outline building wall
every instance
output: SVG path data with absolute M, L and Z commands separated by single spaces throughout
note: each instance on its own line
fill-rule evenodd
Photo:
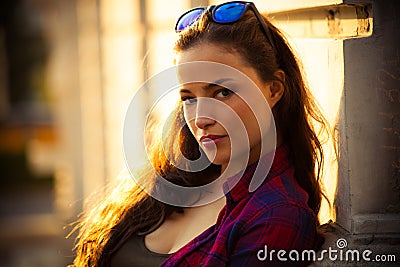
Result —
M 342 98 L 342 110 L 340 136 L 341 152 L 341 160 L 339 166 L 342 166 L 339 178 L 340 185 L 337 194 L 338 222 L 353 234 L 400 234 L 400 147 L 400 49 L 400 20 L 396 12 L 400 6 L 399 1 L 373 1 L 373 35 L 366 38 L 344 40 L 344 92 Z

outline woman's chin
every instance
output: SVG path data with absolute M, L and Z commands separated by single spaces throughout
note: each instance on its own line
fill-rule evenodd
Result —
M 223 166 L 228 164 L 229 162 L 230 157 L 228 156 L 227 158 L 226 156 L 220 157 L 219 155 L 215 155 L 217 156 L 212 160 L 210 161 L 214 164 L 217 165 L 221 165 Z

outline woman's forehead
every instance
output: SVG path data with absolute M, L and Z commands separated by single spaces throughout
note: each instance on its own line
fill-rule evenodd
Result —
M 236 82 L 245 83 L 254 80 L 255 73 L 248 71 L 246 73 L 229 65 L 223 64 L 218 62 L 206 61 L 192 61 L 188 62 L 180 63 L 176 65 L 177 77 L 181 84 L 194 83 L 199 83 L 217 84 L 231 82 Z
M 200 75 L 206 74 L 211 75 L 226 74 L 227 78 L 230 75 L 234 75 L 234 72 L 241 72 L 247 76 L 251 76 L 255 71 L 246 60 L 244 60 L 240 53 L 234 50 L 229 50 L 221 46 L 205 43 L 207 44 L 201 44 L 186 50 L 179 52 L 176 56 L 176 63 L 178 66 L 182 64 L 197 62 L 209 62 L 218 63 L 213 66 L 209 65 L 202 65 L 193 66 Z M 190 75 L 185 72 L 185 76 Z M 226 65 L 225 69 L 222 65 Z M 236 71 L 232 71 L 233 68 Z

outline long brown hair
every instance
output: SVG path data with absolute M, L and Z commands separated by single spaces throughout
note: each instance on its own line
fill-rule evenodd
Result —
M 168 131 L 151 135 L 151 146 L 147 150 L 150 164 L 135 172 L 135 180 L 140 180 L 139 184 L 135 183 L 132 177 L 128 175 L 119 180 L 115 184 L 109 185 L 108 196 L 91 208 L 87 208 L 74 228 L 74 232 L 79 230 L 75 247 L 76 255 L 73 266 L 109 266 L 112 254 L 118 250 L 126 240 L 134 234 L 144 235 L 155 230 L 174 212 L 183 213 L 183 208 L 169 205 L 152 198 L 142 187 L 163 190 L 163 187 L 156 187 L 156 174 L 177 185 L 189 187 L 199 186 L 207 184 L 217 177 L 220 172 L 220 167 L 207 161 L 208 168 L 195 172 L 187 172 L 178 167 L 182 156 L 190 160 L 197 160 L 201 154 L 199 145 L 184 122 L 182 106 L 179 102 L 162 127 Z M 147 125 L 146 132 L 155 132 L 154 128 L 161 127 L 159 122 L 150 117 Z M 177 135 L 179 147 L 174 145 Z M 161 194 L 168 194 L 168 192 L 161 192 Z M 92 199 L 99 199 L 96 195 Z M 185 125 L 181 128 L 177 125 Z M 185 168 L 190 169 L 190 165 Z
M 194 46 L 207 42 L 221 45 L 225 48 L 235 50 L 257 70 L 259 76 L 266 81 L 277 78 L 272 75 L 278 69 L 285 71 L 286 77 L 283 82 L 285 89 L 282 99 L 272 108 L 278 133 L 289 148 L 290 156 L 295 168 L 295 176 L 299 184 L 309 195 L 308 205 L 317 214 L 319 210 L 322 195 L 319 183 L 323 161 L 323 154 L 322 147 L 312 125 L 312 120 L 324 125 L 324 120 L 318 111 L 303 79 L 298 62 L 283 35 L 265 18 L 273 37 L 276 50 L 272 49 L 262 32 L 254 15 L 249 10 L 239 21 L 228 25 L 217 24 L 212 21 L 209 12 L 205 13 L 201 19 L 192 26 L 180 33 L 174 48 L 177 53 L 187 50 Z M 130 179 L 118 183 L 112 194 L 82 216 L 75 229 L 79 231 L 75 248 L 76 254 L 74 266 L 108 266 L 112 255 L 133 234 L 145 234 L 154 231 L 169 216 L 174 212 L 183 212 L 182 208 L 168 205 L 152 198 Z M 184 186 L 195 186 L 208 183 L 218 175 L 220 170 L 218 166 L 212 164 L 206 169 L 200 172 L 194 173 L 185 172 L 177 168 L 168 159 L 177 157 L 178 151 L 174 150 L 172 138 L 179 136 L 179 148 L 187 159 L 197 159 L 200 155 L 200 149 L 197 142 L 186 125 L 181 129 L 176 126 L 184 122 L 182 106 L 178 105 L 175 110 L 170 116 L 168 123 L 170 130 L 167 140 L 170 144 L 163 144 L 170 151 L 164 151 L 160 142 L 155 141 L 149 150 L 151 154 L 149 158 L 152 166 L 145 167 L 138 174 L 139 179 L 151 184 L 154 180 L 156 172 L 169 181 Z

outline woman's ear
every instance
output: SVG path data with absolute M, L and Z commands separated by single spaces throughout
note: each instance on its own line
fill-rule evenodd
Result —
M 278 78 L 276 79 L 278 80 L 272 80 L 269 89 L 270 87 L 269 93 L 271 108 L 282 98 L 285 88 L 284 84 L 285 80 L 285 75 L 284 71 L 279 69 L 274 73 L 274 77 Z

